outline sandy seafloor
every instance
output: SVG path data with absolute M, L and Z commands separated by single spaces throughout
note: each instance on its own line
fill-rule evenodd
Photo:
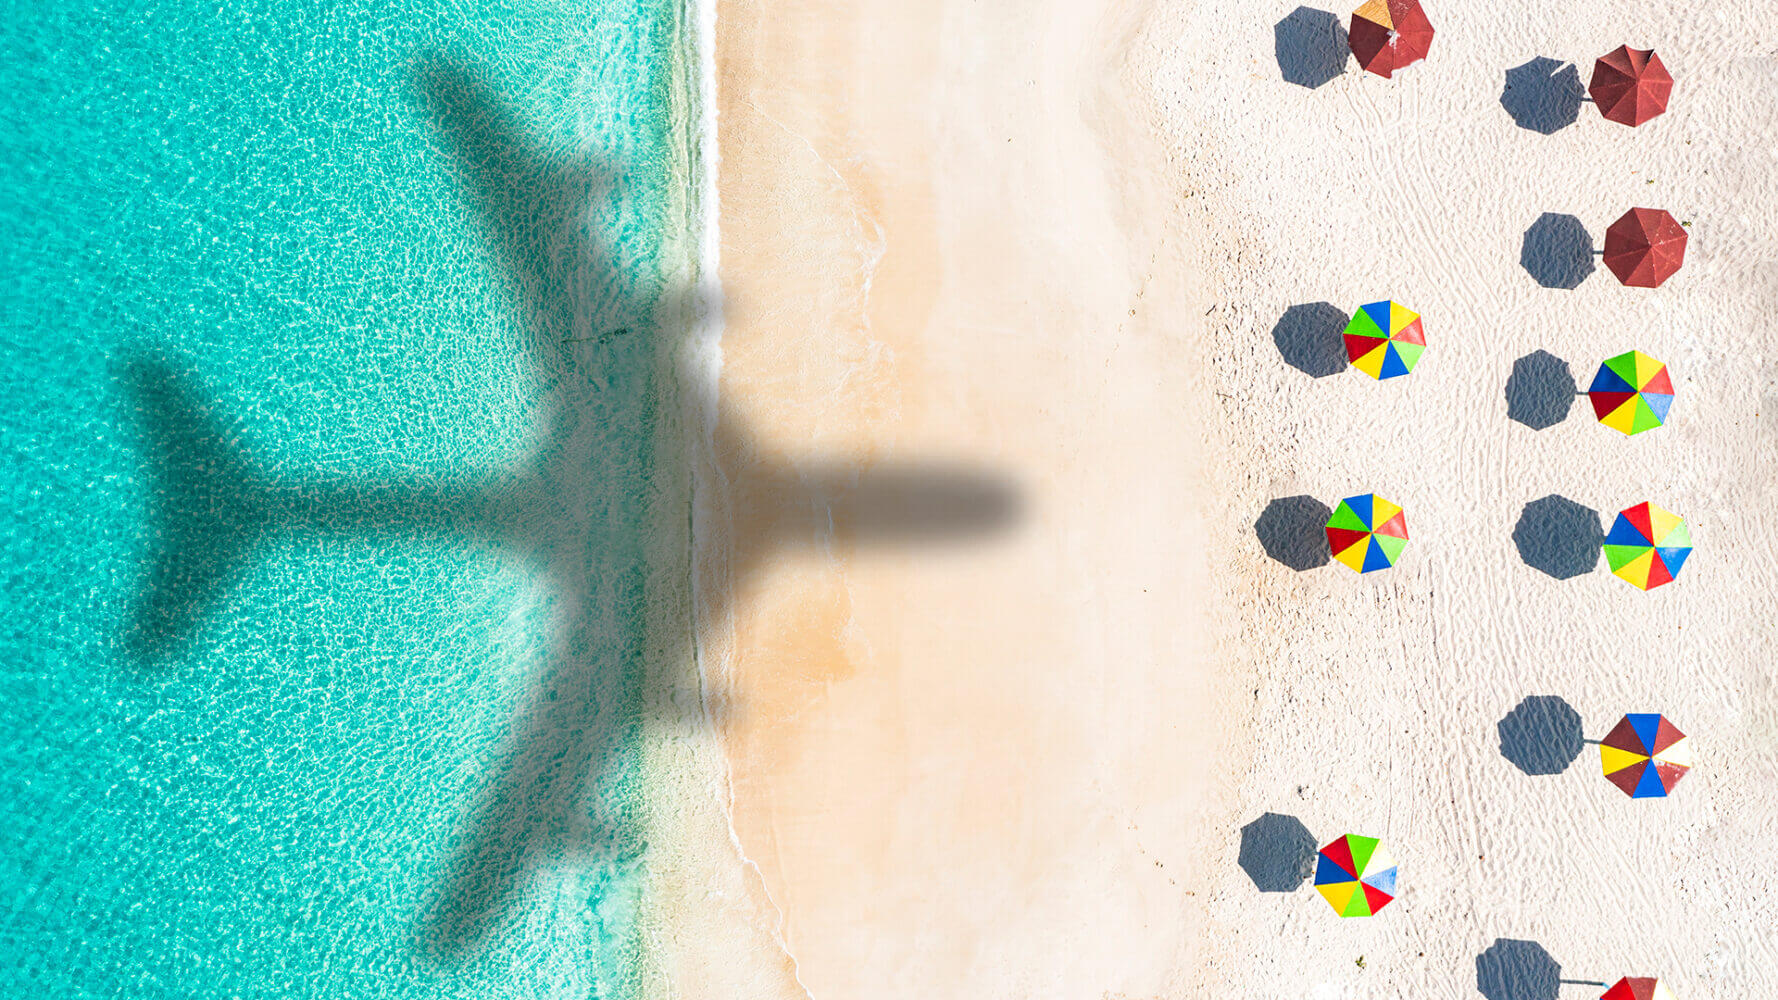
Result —
M 1772 686 L 1778 341 L 1778 173 L 1778 15 L 1761 3 L 1432 5 L 1433 58 L 1387 81 L 1338 64 L 1313 88 L 1316 11 L 1289 3 L 722 3 L 714 37 L 723 336 L 720 421 L 699 481 L 702 697 L 722 726 L 660 743 L 664 763 L 692 776 L 653 839 L 656 987 L 672 996 L 942 997 L 1581 997 L 1585 982 L 1658 974 L 1683 998 L 1759 996 L 1778 986 L 1777 697 Z M 1500 722 L 1529 696 L 1561 699 L 1595 740 L 1625 711 L 1663 711 L 1693 738 L 1698 765 L 1669 800 L 1631 801 L 1602 779 L 1592 747 L 1556 774 L 1528 775 L 1502 754 Z M 845 518 L 844 476 L 938 458 L 996 478 L 1019 496 L 1017 516 L 992 531 L 883 544 Z M 1384 837 L 1402 866 L 1401 898 L 1375 920 L 1338 920 L 1309 888 L 1261 893 L 1241 855 L 1244 830 L 1265 814 L 1294 818 L 1318 844 L 1350 831 Z M 1665 207 L 1690 225 L 1686 267 L 1660 290 L 1624 289 L 1601 267 L 1570 288 L 1542 287 L 1521 259 L 1527 232 L 1545 213 L 1572 216 L 1593 242 L 1631 206 Z M 1624 42 L 1656 47 L 1679 82 L 1668 114 L 1632 131 L 1583 106 L 1534 109 L 1546 131 L 1518 127 L 1502 98 L 1507 71 L 1541 57 L 1580 65 Z M 1686 516 L 1698 549 L 1676 584 L 1645 595 L 1571 548 L 1515 544 L 1525 511 L 1610 515 L 1646 499 Z M 1373 490 L 1405 506 L 1413 539 L 1398 567 L 1371 577 L 1269 556 L 1255 527 L 1263 513 Z M 1509 412 L 1508 383 L 1520 358 L 1586 382 L 1600 360 L 1637 347 L 1670 364 L 1679 393 L 1668 427 L 1626 440 L 1547 389 Z M 1430 347 L 1413 376 L 1385 384 L 1320 367 L 1326 357 L 1284 320 L 1387 297 L 1421 311 Z

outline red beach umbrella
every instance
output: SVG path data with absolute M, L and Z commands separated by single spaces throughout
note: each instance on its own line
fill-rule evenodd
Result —
M 1621 979 L 1603 994 L 1600 1000 L 1674 1000 L 1674 994 L 1658 979 L 1651 977 L 1627 977 Z
M 1687 238 L 1686 230 L 1665 210 L 1633 208 L 1607 229 L 1603 250 L 1603 261 L 1624 286 L 1657 287 L 1679 270 L 1683 262 Z
M 1674 81 L 1653 50 L 1638 50 L 1622 46 L 1596 61 L 1588 92 L 1605 118 L 1630 126 L 1638 126 L 1665 111 Z
M 1368 0 L 1353 13 L 1349 33 L 1349 47 L 1363 68 L 1389 79 L 1394 71 L 1427 57 L 1434 31 L 1418 0 Z

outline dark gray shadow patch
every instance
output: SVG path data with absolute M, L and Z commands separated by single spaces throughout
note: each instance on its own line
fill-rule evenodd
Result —
M 1313 835 L 1301 821 L 1293 816 L 1267 812 L 1242 828 L 1238 864 L 1261 892 L 1293 892 L 1312 874 L 1318 844 Z
M 1287 82 L 1312 89 L 1320 87 L 1344 73 L 1349 52 L 1346 27 L 1338 16 L 1330 12 L 1302 6 L 1292 12 L 1274 26 L 1275 54 L 1282 78 Z
M 1560 966 L 1541 945 L 1530 941 L 1510 939 L 1498 939 L 1476 959 L 1477 989 L 1487 1000 L 1557 1000 L 1560 980 Z
M 1565 700 L 1557 696 L 1538 695 L 1525 698 L 1497 724 L 1501 755 L 1527 775 L 1551 775 L 1563 773 L 1583 751 L 1584 741 L 1581 717 Z
M 1292 367 L 1312 377 L 1319 378 L 1340 373 L 1349 365 L 1342 334 L 1350 318 L 1345 311 L 1327 301 L 1290 306 L 1272 329 L 1272 339 L 1284 361 Z
M 1595 268 L 1592 239 L 1581 220 L 1573 215 L 1544 212 L 1525 232 L 1521 252 L 1521 266 L 1542 287 L 1569 290 L 1574 289 L 1591 275 Z
M 1272 500 L 1254 524 L 1255 532 L 1267 554 L 1273 559 L 1299 572 L 1320 567 L 1331 561 L 1331 552 L 1325 531 L 1326 524 L 1333 512 L 1325 504 L 1306 494 Z
M 1509 418 L 1535 430 L 1541 430 L 1559 423 L 1567 418 L 1577 396 L 1577 386 L 1571 369 L 1566 361 L 1541 349 L 1516 360 L 1505 387 Z
M 1506 71 L 1500 103 L 1520 128 L 1544 134 L 1551 134 L 1575 122 L 1586 93 L 1575 65 L 1540 56 Z
M 1512 534 L 1522 562 L 1556 579 L 1567 579 L 1591 572 L 1598 563 L 1604 538 L 1599 512 L 1559 495 L 1550 495 L 1526 504 Z

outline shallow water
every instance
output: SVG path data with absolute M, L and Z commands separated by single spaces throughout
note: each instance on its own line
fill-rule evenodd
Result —
M 0 760 L 9 794 L 0 801 L 0 995 L 339 997 L 629 995 L 639 955 L 633 922 L 644 846 L 629 827 L 644 792 L 635 773 L 638 693 L 651 586 L 647 534 L 676 500 L 658 474 L 659 329 L 685 184 L 677 101 L 678 5 L 662 2 L 421 6 L 369 1 L 334 10 L 281 2 L 22 8 L 4 27 L 0 80 L 0 266 L 4 271 L 5 618 Z

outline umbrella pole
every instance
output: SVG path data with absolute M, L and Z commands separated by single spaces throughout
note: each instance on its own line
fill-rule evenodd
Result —
M 1559 979 L 1558 984 L 1569 985 L 1607 986 L 1611 984 L 1598 981 Z

